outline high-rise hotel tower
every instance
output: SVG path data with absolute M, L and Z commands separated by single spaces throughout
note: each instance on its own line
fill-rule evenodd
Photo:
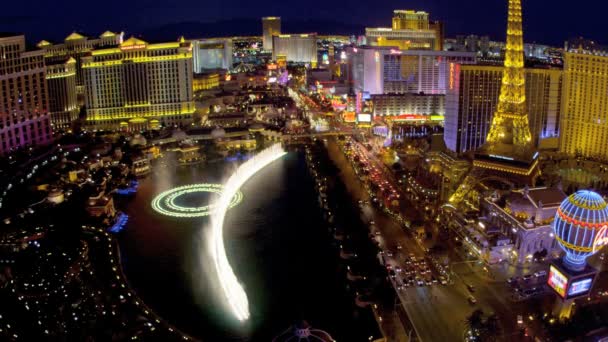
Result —
M 25 47 L 25 38 L 22 34 L 17 36 L 9 35 L 0 35 L 0 156 L 22 147 L 47 144 L 52 141 L 52 134 L 48 109 L 48 95 L 45 78 L 46 72 L 43 53 L 39 51 L 26 52 Z
M 151 44 L 136 38 L 130 38 L 117 47 L 92 51 L 89 56 L 82 58 L 82 63 L 87 113 L 87 124 L 99 129 L 124 129 L 135 130 L 155 128 L 161 125 L 181 125 L 190 123 L 195 109 L 192 91 L 192 82 L 193 72 L 191 43 L 185 41 Z
M 564 55 L 564 90 L 563 94 L 564 102 L 563 106 L 560 136 L 560 150 L 571 155 L 608 160 L 608 52 L 597 50 L 588 50 L 580 47 L 570 47 Z

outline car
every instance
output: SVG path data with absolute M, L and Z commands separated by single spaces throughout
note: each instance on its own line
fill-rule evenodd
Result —
M 373 220 L 372 220 L 368 223 L 371 225 L 375 225 L 375 221 Z
M 507 278 L 507 283 L 511 285 L 515 283 L 517 280 L 517 278 L 516 277 L 512 277 L 508 279 Z
M 472 296 L 469 296 L 468 299 L 469 303 L 473 305 L 475 305 L 477 302 L 476 298 Z
M 397 267 L 396 265 L 395 270 L 397 273 L 401 273 L 402 272 L 402 268 L 398 266 Z
M 542 271 L 535 272 L 534 275 L 536 277 L 543 277 L 547 275 L 547 272 L 544 270 L 540 270 Z
M 467 289 L 471 292 L 475 292 L 475 287 L 471 284 L 466 284 Z
M 382 234 L 378 231 L 376 231 L 375 234 L 377 236 L 381 235 Z
M 521 278 L 525 281 L 529 281 L 532 277 L 534 275 L 530 274 L 526 274 L 528 275 L 525 275 Z
M 521 325 L 519 326 L 523 325 L 524 321 L 523 320 L 523 316 L 521 315 L 517 315 L 517 321 L 516 321 L 518 325 Z
M 392 257 L 393 256 L 393 252 L 391 251 L 386 251 L 386 255 L 389 257 Z
M 398 244 L 397 247 L 398 250 L 401 250 L 403 248 L 401 244 Z

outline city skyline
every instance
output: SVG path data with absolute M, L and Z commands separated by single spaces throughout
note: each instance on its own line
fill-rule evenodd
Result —
M 243 18 L 247 23 L 241 30 L 250 30 L 249 22 L 267 15 L 281 16 L 285 25 L 298 22 L 315 21 L 334 22 L 338 25 L 360 27 L 360 31 L 351 33 L 362 35 L 364 26 L 384 26 L 394 9 L 411 9 L 429 12 L 431 19 L 443 21 L 446 25 L 446 37 L 469 34 L 488 35 L 494 40 L 504 40 L 505 18 L 497 19 L 484 13 L 503 13 L 506 9 L 504 2 L 483 3 L 483 11 L 479 10 L 480 1 L 474 0 L 464 0 L 456 3 L 443 0 L 423 1 L 418 0 L 400 3 L 385 1 L 374 2 L 373 8 L 360 0 L 350 2 L 348 8 L 340 9 L 328 3 L 312 7 L 307 3 L 284 3 L 277 0 L 264 0 L 253 3 L 235 1 L 229 6 L 219 2 L 198 3 L 192 0 L 182 0 L 171 4 L 155 1 L 140 4 L 111 1 L 103 4 L 109 11 L 82 11 L 83 7 L 73 0 L 58 3 L 35 2 L 26 10 L 16 3 L 7 3 L 5 14 L 0 16 L 0 31 L 24 33 L 28 38 L 36 41 L 42 39 L 60 40 L 70 32 L 77 31 L 92 35 L 107 30 L 118 31 L 125 30 L 128 34 L 139 35 L 161 28 L 173 27 L 177 23 L 211 23 Z M 587 0 L 578 3 L 579 9 L 593 6 L 596 10 L 586 13 L 578 19 L 571 16 L 570 6 L 562 0 L 549 5 L 535 2 L 524 3 L 524 41 L 561 46 L 565 40 L 581 36 L 603 43 L 605 33 L 597 29 L 595 23 L 601 22 L 603 9 L 608 9 L 608 5 Z M 56 19 L 50 27 L 45 19 L 51 17 Z M 557 25 L 558 22 L 567 22 L 567 25 Z M 259 34 L 259 29 L 249 34 Z M 186 36 L 190 32 L 180 32 Z
M 0 15 L 0 304 L 0 340 L 38 341 L 286 341 L 314 339 L 325 342 L 508 341 L 608 341 L 608 73 L 608 42 L 596 25 L 607 6 L 583 0 L 574 9 L 562 0 L 550 4 L 525 0 L 372 2 L 318 3 L 269 0 L 198 3 L 194 1 L 127 3 L 109 0 L 99 6 L 68 0 L 50 3 L 34 0 L 26 12 L 11 2 Z

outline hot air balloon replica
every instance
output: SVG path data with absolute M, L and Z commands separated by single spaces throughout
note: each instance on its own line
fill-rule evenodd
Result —
M 566 318 L 570 316 L 574 299 L 588 295 L 591 290 L 597 271 L 587 263 L 587 258 L 596 253 L 608 243 L 608 205 L 601 195 L 589 190 L 581 190 L 571 195 L 562 202 L 555 215 L 553 223 L 553 229 L 556 241 L 565 253 L 563 257 L 553 262 L 550 266 L 547 283 L 559 296 L 553 313 L 560 318 Z

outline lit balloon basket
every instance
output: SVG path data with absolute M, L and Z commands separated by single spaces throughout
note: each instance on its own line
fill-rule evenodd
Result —
M 565 253 L 563 257 L 551 263 L 547 283 L 555 292 L 558 296 L 553 314 L 559 318 L 567 318 L 571 316 L 575 299 L 586 296 L 590 293 L 598 271 L 587 263 L 587 258 L 596 253 L 608 243 L 608 208 L 606 203 L 600 195 L 592 191 L 582 190 L 571 195 L 563 201 L 557 211 L 552 225 L 558 244 Z

